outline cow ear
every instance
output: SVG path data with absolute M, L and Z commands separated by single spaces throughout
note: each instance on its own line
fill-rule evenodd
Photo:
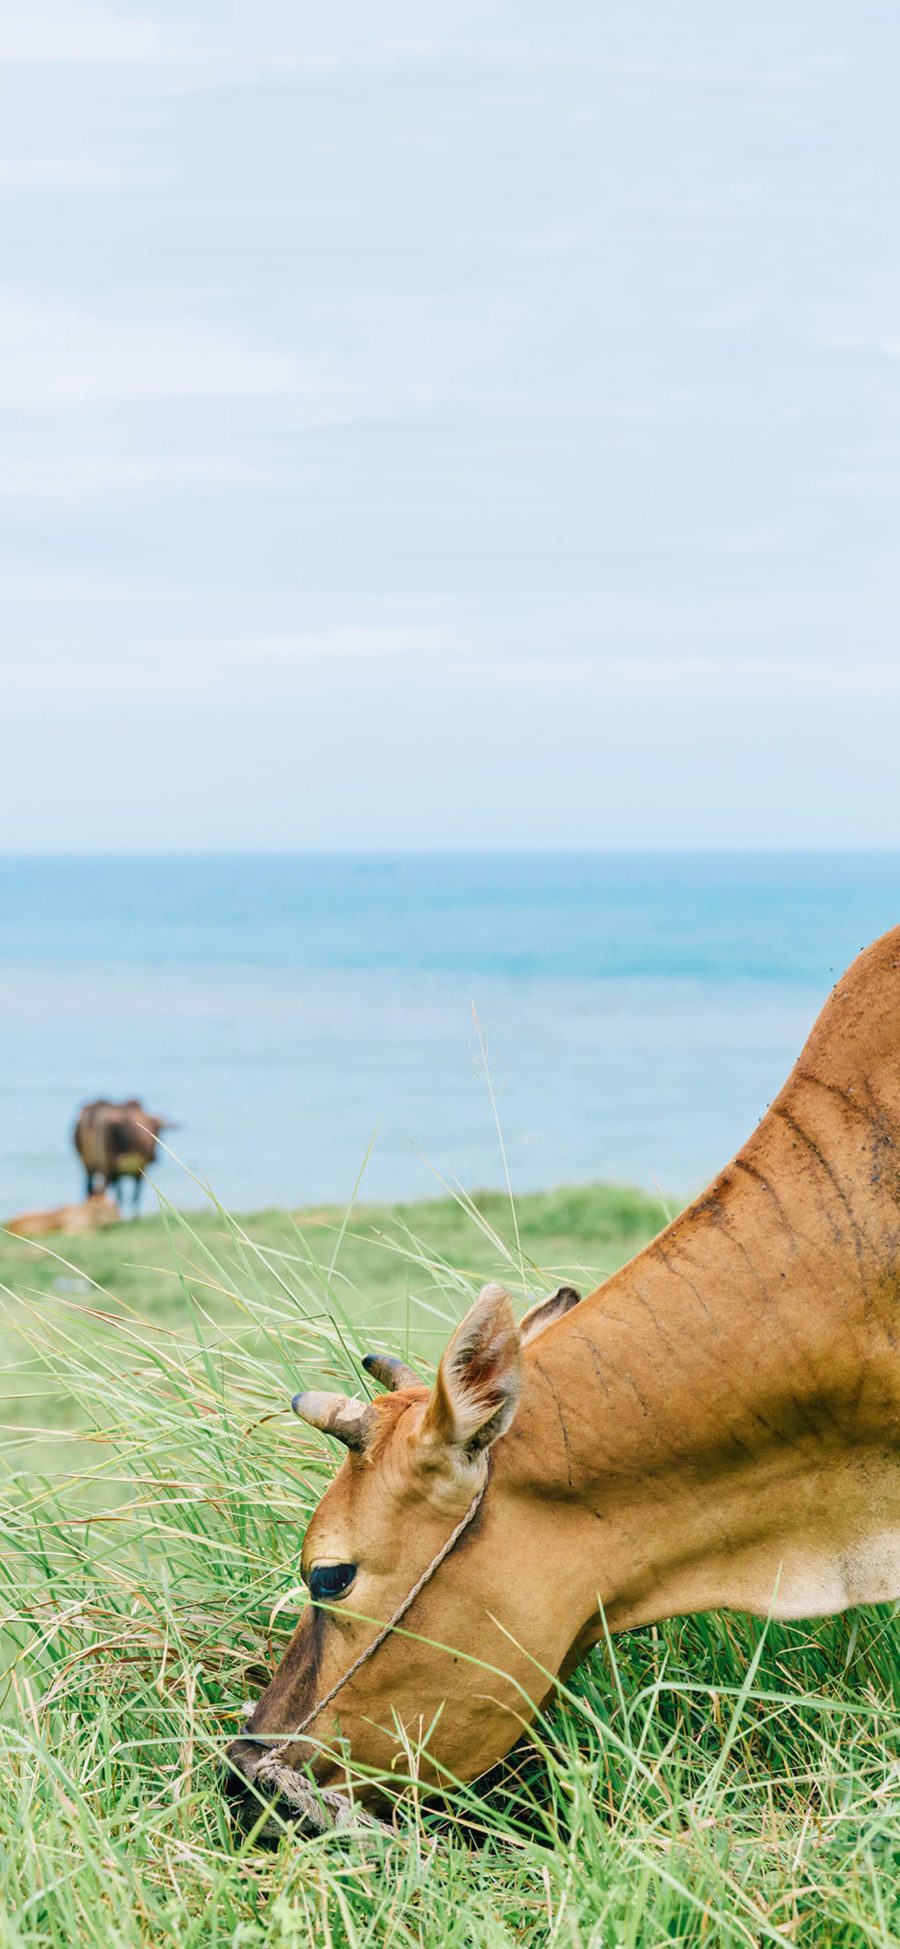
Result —
M 499 1284 L 486 1285 L 455 1332 L 443 1356 L 422 1427 L 422 1444 L 433 1460 L 443 1455 L 456 1461 L 472 1459 L 492 1444 L 510 1425 L 518 1404 L 521 1385 L 521 1345 L 507 1290 Z
M 527 1344 L 580 1302 L 581 1296 L 577 1289 L 568 1285 L 562 1285 L 547 1299 L 534 1305 L 524 1316 L 519 1327 L 522 1343 Z

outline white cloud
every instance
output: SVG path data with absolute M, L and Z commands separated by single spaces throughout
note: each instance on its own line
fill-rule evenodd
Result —
M 46 0 L 25 0 L 25 5 L 12 0 L 0 10 L 0 64 L 71 63 L 80 65 L 101 64 L 130 64 L 155 59 L 160 53 L 160 25 L 146 16 L 67 4 L 46 4 Z
M 900 662 L 894 658 L 860 660 L 850 657 L 828 660 L 815 656 L 778 656 L 653 654 L 569 656 L 564 653 L 557 657 L 491 658 L 479 667 L 479 675 L 486 688 L 559 692 L 583 690 L 613 699 L 633 692 L 635 700 L 684 698 L 718 703 L 795 698 L 814 706 L 819 698 L 897 697 L 900 693 Z
M 125 310 L 110 301 L 101 313 L 19 288 L 0 289 L 0 409 L 20 412 L 66 410 L 118 402 L 230 398 L 291 400 L 293 424 L 320 427 L 382 421 L 430 410 L 443 396 L 441 383 L 431 381 L 432 356 L 419 354 L 420 371 L 411 370 L 418 347 L 405 341 L 398 347 L 387 331 L 373 348 L 369 340 L 336 353 L 332 346 L 334 328 L 327 317 L 318 324 L 315 343 L 292 349 L 249 342 L 237 332 L 188 317 L 160 315 L 158 309 Z
M 0 190 L 42 189 L 75 191 L 89 189 L 165 182 L 168 173 L 161 169 L 114 166 L 103 164 L 86 155 L 42 154 L 0 157 Z
M 298 382 L 294 361 L 286 354 L 249 345 L 236 337 L 198 323 L 139 316 L 95 316 L 67 305 L 13 291 L 0 294 L 0 407 L 14 410 L 72 407 L 111 401 L 231 397 L 283 397 L 295 390 Z
M 890 327 L 882 329 L 876 324 L 873 329 L 867 322 L 863 329 L 824 329 L 816 334 L 814 342 L 825 351 L 862 359 L 896 361 L 900 356 L 900 335 Z
M 378 658 L 401 655 L 454 655 L 471 652 L 472 646 L 450 630 L 432 626 L 387 628 L 378 627 L 340 626 L 314 632 L 254 637 L 236 641 L 232 646 L 233 655 L 240 660 L 288 665 L 294 662 L 314 658 Z
M 164 71 L 165 84 L 173 89 L 217 87 L 253 77 L 288 82 L 297 76 L 324 82 L 359 73 L 380 74 L 460 65 L 543 66 L 554 57 L 556 43 L 550 42 L 543 57 L 527 57 L 515 40 L 499 47 L 449 42 L 416 32 L 421 8 L 409 8 L 411 33 L 386 36 L 381 21 L 367 15 L 365 8 L 306 5 L 296 16 L 263 0 L 252 10 L 205 10 L 194 16 L 184 8 L 167 19 L 150 15 L 149 1 L 143 12 L 49 0 L 7 0 L 0 13 L 0 65 L 142 66 Z
M 396 627 L 339 625 L 315 631 L 239 637 L 198 632 L 194 635 L 130 633 L 124 651 L 122 638 L 100 649 L 78 643 L 31 645 L 28 657 L 21 657 L 18 646 L 0 654 L 5 702 L 29 709 L 45 707 L 48 698 L 113 702 L 117 698 L 174 701 L 204 698 L 239 701 L 256 694 L 260 682 L 291 695 L 306 684 L 313 664 L 321 671 L 338 662 L 357 659 L 372 665 L 398 657 L 436 659 L 468 653 L 474 647 L 448 629 L 426 623 L 417 628 L 406 621 Z M 141 601 L 136 591 L 136 611 Z
M 312 477 L 314 470 L 257 463 L 224 454 L 147 456 L 114 454 L 93 458 L 76 445 L 74 451 L 33 458 L 25 455 L 0 461 L 0 498 L 24 502 L 64 505 L 120 493 L 216 491 L 255 491 L 287 486 Z

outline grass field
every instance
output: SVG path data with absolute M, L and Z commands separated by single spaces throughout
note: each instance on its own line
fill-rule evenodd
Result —
M 377 1211 L 157 1217 L 84 1241 L 0 1242 L 4 1311 L 4 1705 L 0 1775 L 0 1942 L 5 1945 L 175 1945 L 187 1949 L 314 1944 L 464 1949 L 464 1945 L 582 1945 L 900 1944 L 900 1632 L 888 1607 L 789 1629 L 720 1614 L 637 1632 L 592 1655 L 505 1785 L 461 1797 L 458 1821 L 439 1820 L 413 1800 L 395 1835 L 285 1843 L 273 1853 L 234 1843 L 221 1803 L 216 1759 L 291 1634 L 302 1530 L 337 1456 L 289 1415 L 290 1393 L 323 1377 L 358 1390 L 358 1351 L 379 1342 L 433 1363 L 455 1319 L 482 1280 L 500 1274 L 523 1301 L 566 1275 L 588 1288 L 665 1223 L 661 1205 L 637 1193 L 596 1186 L 520 1199 L 517 1238 L 508 1202 L 497 1195 Z

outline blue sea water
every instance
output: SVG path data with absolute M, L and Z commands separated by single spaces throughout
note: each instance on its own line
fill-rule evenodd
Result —
M 362 1193 L 371 1199 L 431 1195 L 440 1176 L 473 1188 L 502 1182 L 501 1156 L 473 1011 L 485 1039 L 512 1181 L 519 1190 L 600 1176 L 688 1193 L 730 1157 L 779 1087 L 832 983 L 861 946 L 900 919 L 900 860 L 898 856 L 638 856 L 634 857 L 9 859 L 0 861 L 0 1216 L 80 1195 L 81 1180 L 68 1133 L 82 1099 L 135 1095 L 182 1126 L 172 1140 L 185 1164 L 234 1209 L 348 1198 L 373 1137 Z M 177 1203 L 199 1203 L 203 1192 L 174 1161 L 165 1160 L 156 1181 Z

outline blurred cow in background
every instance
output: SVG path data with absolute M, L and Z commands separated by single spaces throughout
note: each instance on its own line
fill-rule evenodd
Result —
M 144 1172 L 156 1160 L 159 1134 L 165 1129 L 173 1127 L 166 1119 L 148 1113 L 138 1098 L 115 1104 L 102 1099 L 81 1107 L 73 1133 L 74 1145 L 86 1172 L 86 1196 L 90 1198 L 98 1190 L 111 1190 L 121 1206 L 123 1202 L 122 1183 L 128 1177 L 133 1183 L 132 1211 L 137 1210 Z
M 27 1238 L 38 1238 L 55 1234 L 76 1235 L 93 1233 L 119 1221 L 120 1213 L 116 1203 L 103 1190 L 92 1194 L 83 1203 L 22 1213 L 6 1222 L 5 1230 L 15 1235 Z

